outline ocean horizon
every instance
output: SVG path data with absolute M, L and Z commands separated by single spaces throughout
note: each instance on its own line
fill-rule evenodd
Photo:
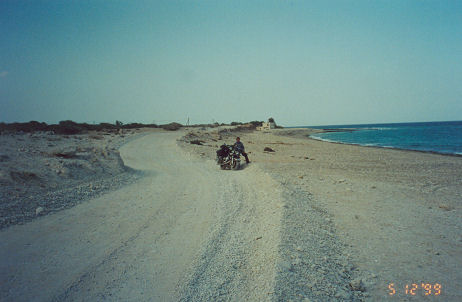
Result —
M 462 155 L 462 121 L 440 121 L 438 122 L 421 122 L 399 123 L 359 124 L 332 125 L 316 126 L 301 126 L 296 128 L 309 128 L 326 130 L 326 132 L 318 133 L 310 135 L 311 138 L 324 141 L 357 145 L 429 152 L 434 152 L 443 154 Z

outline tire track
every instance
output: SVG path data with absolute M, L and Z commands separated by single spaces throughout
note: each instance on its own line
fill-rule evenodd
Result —
M 279 240 L 279 227 L 281 208 L 279 193 L 274 182 L 256 168 L 248 168 L 243 171 L 221 171 L 223 182 L 226 186 L 216 205 L 216 222 L 213 226 L 209 238 L 203 248 L 200 256 L 196 261 L 184 285 L 179 289 L 183 292 L 180 301 L 268 301 L 272 299 L 274 280 L 275 265 Z

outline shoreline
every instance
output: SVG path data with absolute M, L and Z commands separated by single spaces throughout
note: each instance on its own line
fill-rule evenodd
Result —
M 392 147 L 371 145 L 367 145 L 356 143 L 348 143 L 335 141 L 327 140 L 319 138 L 311 137 L 311 135 L 307 137 L 307 139 L 311 139 L 317 141 L 325 142 L 329 143 L 347 145 L 358 146 L 362 147 L 375 148 L 382 149 L 395 150 L 413 152 L 425 153 L 432 154 L 436 154 L 440 155 L 458 157 L 462 157 L 462 154 L 452 153 L 446 153 L 434 151 L 417 150 L 400 148 L 396 147 Z M 324 132 L 319 132 L 322 133 L 326 133 Z
M 387 146 L 367 145 L 358 143 L 351 143 L 336 141 L 313 137 L 311 133 L 306 136 L 307 139 L 323 142 L 346 145 L 365 147 L 371 148 L 386 149 L 392 150 L 407 151 L 423 153 L 435 154 L 447 156 L 462 157 L 462 154 L 454 153 L 448 153 L 428 150 L 418 150 L 401 148 L 397 147 Z M 318 133 L 341 132 L 346 132 L 361 131 L 361 129 L 342 130 L 340 129 L 325 129 L 307 128 L 303 128 L 285 128 L 282 130 L 300 130 L 315 131 L 316 135 Z
M 333 143 L 349 145 L 355 145 L 359 146 L 380 148 L 401 150 L 427 153 L 431 153 L 445 155 L 461 157 L 462 156 L 462 152 L 450 152 L 434 150 L 420 150 L 408 148 L 392 146 L 383 146 L 377 145 L 373 143 L 363 143 L 345 142 L 332 140 L 319 137 L 315 137 L 309 134 L 309 138 L 315 140 Z M 286 129 L 307 129 L 311 131 L 315 131 L 314 135 L 315 134 L 323 133 L 342 132 L 354 132 L 366 130 L 376 130 L 387 129 L 387 127 L 383 128 L 376 126 L 384 125 L 382 126 L 392 125 L 394 124 L 365 124 L 362 126 L 371 126 L 371 128 L 319 128 L 299 127 L 295 127 L 283 128 Z M 449 121 L 447 122 L 433 122 L 436 123 L 460 123 L 460 121 Z M 399 125 L 402 124 L 424 124 L 422 123 L 394 123 Z M 359 125 L 351 125 L 354 126 L 361 126 Z

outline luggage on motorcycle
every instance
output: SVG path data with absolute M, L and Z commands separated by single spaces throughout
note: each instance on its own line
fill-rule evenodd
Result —
M 221 147 L 220 145 L 220 149 L 216 151 L 217 155 L 217 156 L 221 157 L 225 157 L 229 155 L 230 151 L 231 151 L 228 145 L 224 144 Z

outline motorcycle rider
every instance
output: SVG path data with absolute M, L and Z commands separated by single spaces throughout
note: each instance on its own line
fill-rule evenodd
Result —
M 234 145 L 234 146 L 245 158 L 247 164 L 250 163 L 247 153 L 245 153 L 245 149 L 243 144 L 244 143 L 240 142 L 240 137 L 236 137 L 236 141 Z

